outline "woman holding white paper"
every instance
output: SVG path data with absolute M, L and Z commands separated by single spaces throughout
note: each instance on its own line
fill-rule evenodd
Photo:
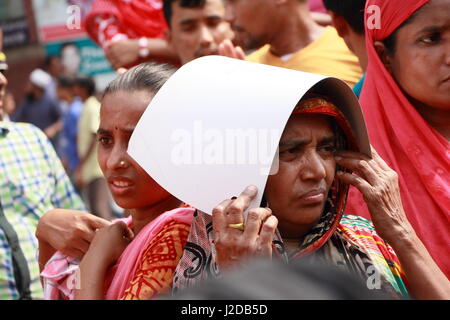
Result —
M 245 189 L 239 197 L 225 200 L 214 208 L 212 218 L 202 213 L 196 213 L 191 228 L 191 234 L 176 273 L 174 287 L 178 289 L 192 285 L 199 280 L 239 266 L 251 257 L 264 256 L 270 258 L 277 257 L 289 261 L 309 255 L 313 260 L 338 266 L 360 277 L 370 289 L 380 289 L 396 298 L 410 294 L 417 299 L 449 299 L 450 288 L 444 276 L 431 258 L 406 218 L 402 207 L 396 175 L 372 149 L 372 159 L 355 151 L 355 138 L 347 120 L 336 106 L 326 97 L 307 94 L 297 106 L 286 126 L 279 144 L 279 172 L 269 177 L 264 192 L 265 206 L 249 210 L 246 221 L 243 216 L 258 191 L 253 185 Z M 362 193 L 371 212 L 373 223 L 357 216 L 343 216 L 344 209 L 349 185 L 353 185 Z M 409 284 L 407 290 L 404 280 Z

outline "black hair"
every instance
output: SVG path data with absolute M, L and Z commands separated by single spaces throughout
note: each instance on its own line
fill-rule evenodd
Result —
M 50 67 L 51 64 L 54 59 L 60 59 L 60 56 L 58 55 L 49 55 L 47 56 L 46 56 L 43 63 L 43 67 L 46 68 Z
M 364 34 L 365 31 L 364 26 L 364 16 L 366 0 L 323 0 L 324 5 L 327 10 L 331 11 L 336 14 L 343 17 L 347 23 L 348 23 L 352 30 L 359 34 Z
M 132 68 L 119 76 L 108 85 L 104 91 L 103 98 L 106 94 L 122 91 L 131 92 L 141 90 L 147 90 L 156 93 L 177 69 L 167 64 L 152 62 L 148 63 L 143 63 Z
M 89 97 L 94 95 L 96 91 L 96 87 L 95 82 L 91 77 L 82 76 L 75 79 L 75 81 L 76 85 L 80 86 L 80 87 L 85 89 Z
M 66 76 L 60 76 L 62 77 L 58 77 L 57 82 L 59 87 L 64 88 L 72 88 L 75 84 L 75 78 Z
M 172 3 L 177 2 L 179 2 L 179 6 L 183 8 L 199 8 L 204 6 L 206 2 L 206 0 L 163 0 L 163 11 L 166 22 L 170 29 L 171 25 L 172 9 Z

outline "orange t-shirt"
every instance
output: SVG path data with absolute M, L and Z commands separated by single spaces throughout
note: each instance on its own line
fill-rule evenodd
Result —
M 290 55 L 283 57 L 274 56 L 270 51 L 270 45 L 266 45 L 255 52 L 246 57 L 246 60 L 253 62 L 291 69 L 306 72 L 339 78 L 352 87 L 359 81 L 363 74 L 357 58 L 348 48 L 343 39 L 339 37 L 336 30 L 332 27 L 326 27 L 321 37 L 304 48 Z

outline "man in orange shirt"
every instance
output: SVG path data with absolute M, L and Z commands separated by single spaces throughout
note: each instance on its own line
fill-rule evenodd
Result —
M 225 18 L 231 23 L 237 42 L 248 48 L 263 47 L 246 57 L 246 60 L 261 63 L 340 78 L 352 86 L 361 78 L 362 72 L 356 56 L 350 52 L 345 43 L 339 36 L 333 27 L 324 27 L 315 22 L 309 10 L 307 0 L 249 0 L 245 1 L 227 0 L 226 5 L 226 13 Z

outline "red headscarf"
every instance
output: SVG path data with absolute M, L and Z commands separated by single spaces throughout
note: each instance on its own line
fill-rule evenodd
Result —
M 450 143 L 425 121 L 405 96 L 391 75 L 385 68 L 374 48 L 374 41 L 385 39 L 429 0 L 404 0 L 400 1 L 384 0 L 368 0 L 366 6 L 366 23 L 371 16 L 370 6 L 377 5 L 381 14 L 380 28 L 370 28 L 366 24 L 366 44 L 369 63 L 366 77 L 360 100 L 363 110 L 371 142 L 374 147 L 391 168 L 398 173 L 403 205 L 408 218 L 421 240 L 443 272 L 450 278 Z M 360 194 L 352 188 L 346 212 L 360 215 L 371 218 Z
M 164 32 L 167 28 L 162 8 L 162 0 L 96 0 L 93 5 L 86 19 L 86 31 L 90 34 L 91 38 L 96 39 L 96 36 L 92 34 L 92 26 L 96 16 L 104 14 L 110 14 L 114 16 L 119 20 L 121 29 L 125 31 L 129 38 L 138 38 L 142 37 L 155 38 L 164 38 Z
M 331 187 L 332 193 L 329 199 L 333 204 L 331 211 L 322 216 L 320 222 L 314 228 L 316 234 L 310 234 L 310 240 L 303 244 L 302 250 L 294 256 L 297 258 L 307 255 L 323 246 L 336 231 L 340 223 L 344 210 L 349 186 L 338 179 L 335 179 Z M 345 136 L 346 146 L 343 145 L 344 141 L 337 141 L 337 149 L 345 148 L 351 150 L 357 150 L 356 140 L 351 128 L 350 124 L 340 110 L 326 98 L 323 98 L 317 94 L 311 93 L 304 96 L 295 108 L 292 114 L 297 115 L 311 114 L 314 115 L 325 115 L 333 118 L 341 129 Z

